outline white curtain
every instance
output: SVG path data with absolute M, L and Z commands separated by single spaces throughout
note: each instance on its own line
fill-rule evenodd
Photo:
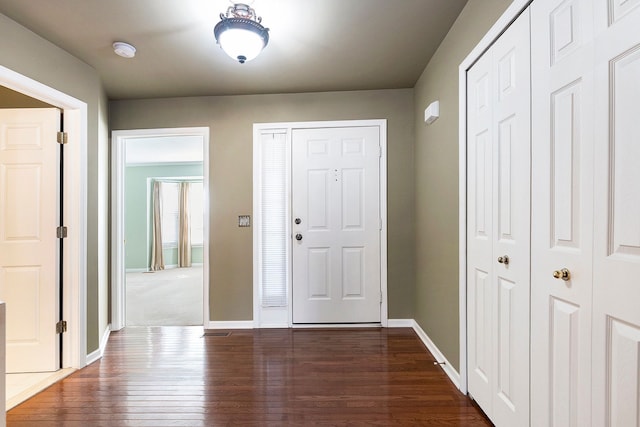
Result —
M 162 220 L 161 197 L 161 182 L 157 181 L 153 181 L 153 212 L 152 235 L 151 267 L 152 271 L 164 270 L 165 267 L 163 253 L 162 230 Z
M 179 189 L 179 220 L 178 253 L 178 267 L 191 267 L 192 263 L 191 250 L 191 238 L 190 215 L 189 207 L 190 205 L 189 198 L 190 182 L 180 182 Z

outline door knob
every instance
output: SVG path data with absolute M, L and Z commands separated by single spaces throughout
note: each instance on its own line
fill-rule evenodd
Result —
M 509 259 L 508 255 L 506 255 L 498 257 L 497 262 L 503 264 L 508 265 L 509 263 Z
M 301 241 L 303 237 L 302 234 L 299 233 L 295 235 L 295 239 L 298 241 Z
M 566 281 L 570 280 L 571 276 L 571 274 L 569 270 L 565 268 L 564 268 L 560 270 L 555 270 L 553 273 L 553 277 L 557 279 L 561 279 L 565 281 Z
M 301 219 L 300 218 L 296 218 L 295 220 L 295 224 L 299 225 L 301 223 Z

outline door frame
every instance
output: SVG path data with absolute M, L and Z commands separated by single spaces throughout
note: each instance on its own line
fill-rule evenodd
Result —
M 467 178 L 467 72 L 484 53 L 528 6 L 534 0 L 514 0 L 481 40 L 462 62 L 459 67 L 459 185 L 459 313 L 460 379 L 459 388 L 462 393 L 467 394 L 468 390 L 468 360 L 467 337 L 467 243 L 466 239 L 467 231 L 466 223 L 467 219 L 467 188 L 466 184 Z
M 203 264 L 203 325 L 206 329 L 209 322 L 209 227 L 210 220 L 209 193 L 209 127 L 188 127 L 186 128 L 174 128 L 119 130 L 112 131 L 111 143 L 112 148 L 111 171 L 112 178 L 111 185 L 111 198 L 112 202 L 111 213 L 111 276 L 112 280 L 111 291 L 111 330 L 120 330 L 126 326 L 125 286 L 126 278 L 124 241 L 125 237 L 124 192 L 125 175 L 125 147 L 127 139 L 159 137 L 198 136 L 203 137 L 203 185 L 205 198 L 204 209 Z
M 64 241 L 65 255 L 63 265 L 63 318 L 67 321 L 68 329 L 62 337 L 62 368 L 81 368 L 87 365 L 87 356 L 86 332 L 87 328 L 86 309 L 87 265 L 87 190 L 88 186 L 87 169 L 88 110 L 87 103 L 0 65 L 0 84 L 6 87 L 64 110 L 64 128 L 68 135 L 68 142 L 65 147 L 64 192 L 66 198 L 63 202 L 66 226 L 78 232 L 70 233 Z
M 368 327 L 375 325 L 388 326 L 387 260 L 387 119 L 372 119 L 370 120 L 354 120 L 299 122 L 257 123 L 253 125 L 253 214 L 254 218 L 253 235 L 253 328 L 310 328 L 319 326 L 342 327 Z M 261 171 L 261 136 L 263 132 L 286 133 L 287 155 L 286 163 L 287 175 L 287 224 L 292 222 L 291 201 L 292 194 L 291 185 L 291 147 L 293 130 L 300 129 L 350 127 L 379 127 L 381 152 L 380 165 L 380 213 L 381 219 L 380 244 L 380 263 L 381 309 L 380 324 L 368 324 L 294 325 L 292 319 L 292 262 L 290 250 L 287 257 L 287 307 L 262 308 L 260 303 L 259 262 L 258 250 L 259 246 L 261 215 L 260 183 Z

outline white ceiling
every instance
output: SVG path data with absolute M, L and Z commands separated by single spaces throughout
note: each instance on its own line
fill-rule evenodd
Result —
M 100 75 L 109 99 L 119 99 L 185 96 L 304 92 L 404 88 L 412 88 L 467 0 L 254 0 L 253 6 L 265 26 L 270 28 L 270 43 L 257 59 L 241 65 L 228 58 L 215 43 L 213 28 L 231 3 L 224 0 L 0 0 L 0 12 L 64 49 L 95 68 Z M 114 41 L 123 41 L 133 44 L 138 50 L 136 57 L 129 60 L 116 56 L 111 46 Z

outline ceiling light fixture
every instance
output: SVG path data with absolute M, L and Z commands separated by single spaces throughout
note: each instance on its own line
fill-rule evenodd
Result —
M 254 9 L 248 5 L 243 3 L 235 3 L 230 6 L 225 14 L 220 14 L 221 21 L 214 27 L 214 34 L 217 42 L 227 55 L 241 63 L 254 59 L 268 43 L 269 39 L 269 29 L 261 25 L 261 17 L 257 17 Z
M 114 42 L 112 46 L 116 54 L 122 57 L 127 58 L 133 58 L 136 53 L 136 48 L 128 43 L 122 42 Z

